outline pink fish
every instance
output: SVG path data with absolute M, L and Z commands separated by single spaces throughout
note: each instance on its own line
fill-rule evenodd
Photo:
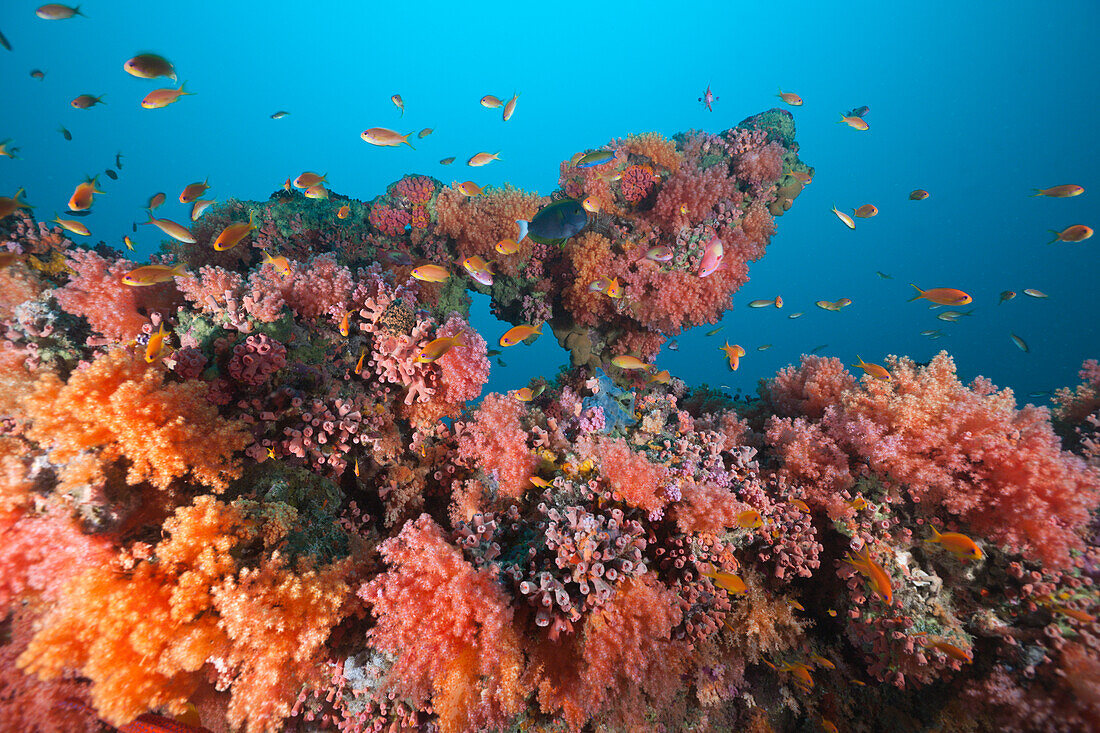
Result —
M 715 272 L 721 265 L 724 255 L 722 242 L 716 235 L 708 243 L 705 247 L 703 259 L 698 274 L 699 277 L 704 278 L 709 276 Z
M 709 85 L 709 83 L 704 94 L 698 101 L 702 103 L 708 111 L 713 111 L 712 107 L 712 103 L 719 100 L 714 96 Z

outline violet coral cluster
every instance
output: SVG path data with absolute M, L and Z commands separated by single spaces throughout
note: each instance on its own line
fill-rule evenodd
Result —
M 176 729 L 220 731 L 747 730 L 1083 730 L 1100 728 L 1099 369 L 1089 361 L 1078 388 L 1059 392 L 1054 417 L 981 379 L 963 384 L 946 352 L 922 367 L 901 356 L 888 361 L 891 380 L 857 379 L 837 360 L 809 356 L 762 383 L 757 397 L 745 400 L 612 366 L 615 355 L 651 358 L 670 335 L 720 319 L 812 171 L 801 161 L 790 114 L 772 109 L 718 134 L 633 135 L 607 143 L 602 165 L 560 164 L 559 189 L 547 198 L 507 186 L 472 196 L 427 176 L 405 176 L 371 202 L 281 190 L 264 202 L 232 200 L 213 206 L 191 229 L 197 244 L 165 243 L 155 262 L 184 265 L 187 274 L 141 289 L 120 282 L 137 264 L 103 244 L 83 249 L 21 209 L 0 220 L 0 237 L 16 258 L 0 271 L 0 630 L 0 724 L 28 731 L 94 730 L 180 717 Z M 488 343 L 468 323 L 469 290 L 489 295 L 495 313 L 512 324 L 544 322 L 570 354 L 571 366 L 526 394 L 481 394 L 489 373 Z M 517 223 L 563 197 L 588 202 L 588 226 L 561 244 L 517 239 Z M 226 252 L 210 246 L 221 228 L 253 217 L 257 231 Z M 452 264 L 476 256 L 495 261 L 491 286 L 468 277 Z M 429 262 L 452 270 L 443 283 L 417 280 L 411 271 Z M 717 239 L 724 245 L 722 267 L 703 277 L 704 250 Z M 420 358 L 428 342 L 459 337 L 440 358 Z M 592 285 L 615 279 L 623 299 Z

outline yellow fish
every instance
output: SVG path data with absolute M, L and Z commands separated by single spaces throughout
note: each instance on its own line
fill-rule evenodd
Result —
M 185 204 L 193 202 L 206 191 L 209 187 L 206 181 L 199 183 L 198 182 L 190 184 L 184 188 L 179 197 L 180 202 Z
M 540 327 L 524 324 L 512 327 L 499 338 L 499 345 L 503 347 L 509 347 L 517 344 L 534 335 L 542 335 Z
M 158 331 L 151 334 L 145 350 L 145 361 L 149 363 L 153 362 L 160 352 L 164 345 L 164 340 L 170 334 L 164 328 L 164 321 L 160 322 Z
M 855 224 L 852 218 L 845 213 L 838 210 L 834 203 L 832 209 L 833 213 L 850 229 L 855 229 Z
M 149 286 L 173 280 L 176 276 L 184 276 L 188 274 L 184 263 L 180 263 L 173 266 L 163 265 L 148 265 L 139 267 L 124 274 L 120 281 L 125 285 L 136 287 Z
M 865 363 L 859 355 L 857 356 L 858 363 L 853 365 L 853 368 L 860 368 L 867 374 L 878 380 L 885 381 L 889 381 L 891 377 L 888 371 L 883 367 L 877 364 Z
M 448 270 L 440 265 L 431 264 L 427 264 L 416 267 L 411 271 L 411 275 L 415 278 L 422 281 L 438 283 L 443 282 L 448 278 L 450 274 Z
M 506 121 L 510 120 L 514 113 L 519 94 L 517 92 L 504 106 L 502 117 L 503 121 Z
M 613 365 L 625 370 L 650 370 L 652 366 L 631 355 L 620 355 L 615 357 L 611 360 Z
M 417 356 L 414 361 L 418 363 L 429 363 L 434 362 L 456 346 L 466 346 L 462 339 L 464 334 L 460 332 L 453 336 L 447 337 L 439 337 L 427 343 Z
M 84 236 L 90 236 L 90 232 L 86 226 L 80 222 L 73 220 L 61 219 L 55 215 L 55 219 L 53 221 L 57 222 L 62 228 L 72 233 Z
M 297 188 L 306 189 L 327 182 L 327 174 L 321 175 L 307 171 L 295 178 L 292 185 Z
M 739 345 L 729 345 L 727 340 L 724 346 L 719 348 L 727 354 L 730 370 L 736 371 L 739 366 L 739 359 L 746 353 L 743 347 Z
M 214 249 L 217 251 L 225 251 L 237 245 L 246 236 L 252 231 L 258 229 L 254 224 L 254 220 L 253 213 L 250 211 L 249 221 L 236 223 L 226 226 L 219 234 L 214 243 Z
M 466 181 L 458 185 L 458 190 L 466 196 L 477 196 L 484 192 L 484 188 L 480 187 L 475 183 L 471 181 Z

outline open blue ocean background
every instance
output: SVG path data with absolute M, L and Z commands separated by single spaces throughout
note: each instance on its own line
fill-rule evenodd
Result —
M 1027 395 L 1074 383 L 1082 359 L 1100 356 L 1100 237 L 1078 244 L 1049 244 L 1049 230 L 1099 222 L 1100 6 L 1096 2 L 748 3 L 552 3 L 289 3 L 82 3 L 86 18 L 47 22 L 34 16 L 38 2 L 8 0 L 0 5 L 0 29 L 14 49 L 0 51 L 0 139 L 13 138 L 21 159 L 0 158 L 0 195 L 24 186 L 40 221 L 62 212 L 75 184 L 123 159 L 118 182 L 102 177 L 89 239 L 119 247 L 153 192 L 169 195 L 160 215 L 186 222 L 189 209 L 177 201 L 184 185 L 208 178 L 214 198 L 263 199 L 303 170 L 327 173 L 331 190 L 367 201 L 406 172 L 549 192 L 556 187 L 559 160 L 633 132 L 720 131 L 775 105 L 779 86 L 805 99 L 794 112 L 801 159 L 816 168 L 815 179 L 778 223 L 778 232 L 714 337 L 707 326 L 678 337 L 679 351 L 664 350 L 657 363 L 692 384 L 707 382 L 745 391 L 815 347 L 848 363 L 905 353 L 922 362 L 944 348 L 955 357 L 964 380 L 982 374 L 1033 403 Z M 567 357 L 548 334 L 531 346 L 507 349 L 488 389 L 515 389 L 537 374 L 552 376 Z M 165 83 L 127 76 L 122 63 L 142 50 L 164 54 L 196 94 L 162 110 L 141 109 L 142 97 Z M 964 289 L 974 296 L 973 316 L 944 324 L 922 303 L 908 303 L 910 284 Z M 358 134 L 375 125 L 401 131 L 435 128 L 415 149 L 371 147 Z M 874 203 L 881 213 L 849 232 L 830 211 Z M 1086 194 L 1070 199 L 1031 198 L 1031 189 L 1068 183 L 1084 185 Z M 521 93 L 512 121 L 477 104 L 485 93 L 505 98 Z M 473 322 L 492 344 L 505 329 L 478 300 Z M 867 133 L 836 124 L 842 111 L 869 104 Z M 748 350 L 738 373 L 729 372 L 719 347 L 725 338 Z M 162 235 L 152 227 L 137 228 L 138 259 L 155 251 Z M 475 152 L 500 150 L 502 161 L 473 170 L 462 163 Z M 107 105 L 76 111 L 68 102 L 83 92 L 103 96 Z M 813 307 L 814 300 L 846 297 L 854 303 L 838 314 Z M 748 309 L 749 300 L 780 295 L 784 309 Z M 697 101 L 709 84 L 718 100 L 709 112 Z M 916 187 L 932 193 L 926 201 L 907 200 Z M 403 117 L 389 99 L 397 92 L 406 102 Z M 1031 346 L 1025 354 L 1009 338 L 1014 332 Z M 1043 301 L 1022 295 L 1027 287 L 1049 294 Z M 919 333 L 937 327 L 946 335 L 933 341 Z M 998 306 L 1003 289 L 1021 294 Z M 459 158 L 450 168 L 437 163 L 448 155 Z

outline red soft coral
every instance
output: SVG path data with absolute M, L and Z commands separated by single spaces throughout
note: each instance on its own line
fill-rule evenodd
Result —
M 523 405 L 512 397 L 494 393 L 486 396 L 474 413 L 471 421 L 466 422 L 458 441 L 458 454 L 460 458 L 474 463 L 487 473 L 495 475 L 499 491 L 502 495 L 518 499 L 530 485 L 529 477 L 533 474 L 539 460 L 533 456 L 527 442 L 528 434 L 520 421 L 524 411 Z

